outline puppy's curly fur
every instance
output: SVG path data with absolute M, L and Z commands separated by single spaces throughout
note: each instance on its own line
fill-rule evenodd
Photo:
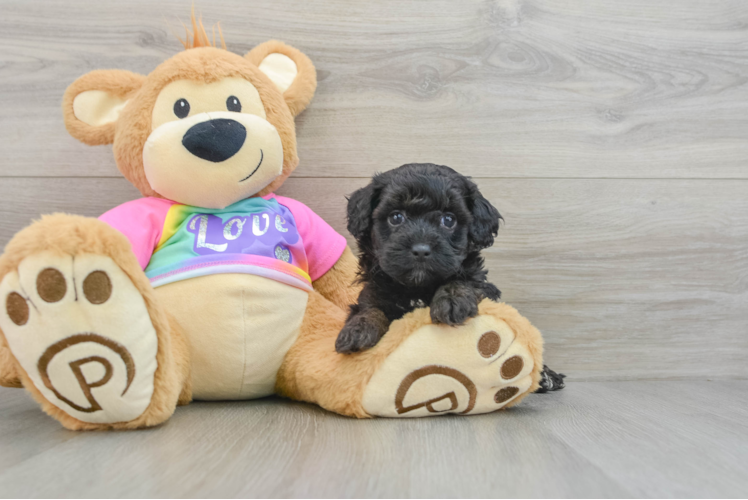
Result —
M 351 306 L 349 317 L 336 342 L 336 350 L 341 353 L 353 353 L 373 347 L 388 330 L 390 323 L 416 308 L 429 306 L 432 322 L 457 326 L 478 313 L 478 303 L 484 298 L 498 300 L 501 292 L 485 279 L 487 274 L 480 251 L 492 245 L 499 229 L 500 213 L 482 195 L 474 183 L 449 167 L 431 164 L 407 164 L 376 176 L 369 185 L 353 193 L 348 201 L 348 229 L 357 241 L 360 250 L 359 267 L 359 280 L 364 285 L 357 304 Z

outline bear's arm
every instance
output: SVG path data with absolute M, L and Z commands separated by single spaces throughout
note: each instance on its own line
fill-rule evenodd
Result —
M 314 289 L 326 298 L 337 305 L 342 308 L 347 312 L 350 305 L 356 303 L 361 289 L 361 285 L 354 282 L 358 267 L 358 262 L 350 247 L 346 246 L 345 250 L 336 263 L 323 275 L 313 283 Z
M 168 200 L 148 197 L 127 202 L 112 209 L 98 218 L 126 236 L 130 242 L 132 250 L 142 268 L 145 269 L 161 239 L 165 221 L 170 209 L 175 203 Z

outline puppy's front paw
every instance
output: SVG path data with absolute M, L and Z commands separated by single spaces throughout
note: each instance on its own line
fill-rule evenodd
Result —
M 499 289 L 491 283 L 485 282 L 480 284 L 479 292 L 482 298 L 487 298 L 495 302 L 499 301 L 501 297 L 501 293 Z
M 434 296 L 430 305 L 430 314 L 433 323 L 440 323 L 455 326 L 463 324 L 469 318 L 477 316 L 478 312 L 478 301 L 473 289 L 468 286 L 457 284 L 449 284 L 440 288 Z
M 349 354 L 366 350 L 374 347 L 386 332 L 388 328 L 389 323 L 381 312 L 377 310 L 377 313 L 362 314 L 351 317 L 339 334 L 336 340 L 335 347 L 337 352 L 343 354 Z

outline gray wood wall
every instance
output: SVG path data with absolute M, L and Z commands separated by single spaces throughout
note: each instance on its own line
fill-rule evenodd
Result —
M 748 377 L 748 8 L 742 0 L 602 0 L 595 2 L 564 0 L 378 0 L 374 2 L 285 0 L 195 2 L 207 25 L 220 20 L 229 49 L 239 54 L 272 37 L 301 48 L 318 66 L 319 89 L 311 107 L 298 118 L 300 168 L 279 192 L 307 203 L 345 235 L 344 196 L 366 183 L 372 173 L 416 161 L 443 163 L 473 177 L 507 220 L 494 247 L 486 252 L 491 277 L 507 299 L 544 331 L 548 363 L 578 380 Z M 182 48 L 174 35 L 189 16 L 191 0 L 71 0 L 56 2 L 0 1 L 0 245 L 41 213 L 63 211 L 94 216 L 139 195 L 116 171 L 110 147 L 87 148 L 66 135 L 59 104 L 65 87 L 83 73 L 100 68 L 120 68 L 146 73 Z

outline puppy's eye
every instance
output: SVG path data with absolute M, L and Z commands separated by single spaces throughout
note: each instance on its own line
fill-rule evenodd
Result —
M 452 214 L 446 214 L 442 216 L 441 221 L 441 225 L 449 229 L 452 229 L 456 226 L 457 222 L 455 216 Z
M 235 112 L 241 112 L 242 107 L 240 102 L 238 98 L 234 96 L 231 96 L 227 98 L 226 104 L 228 111 Z
M 389 224 L 393 226 L 397 226 L 403 223 L 405 219 L 404 215 L 402 213 L 398 212 L 393 212 L 388 216 L 388 220 Z
M 190 111 L 190 104 L 186 99 L 182 98 L 175 102 L 173 110 L 175 115 L 180 119 L 184 118 L 188 116 Z

